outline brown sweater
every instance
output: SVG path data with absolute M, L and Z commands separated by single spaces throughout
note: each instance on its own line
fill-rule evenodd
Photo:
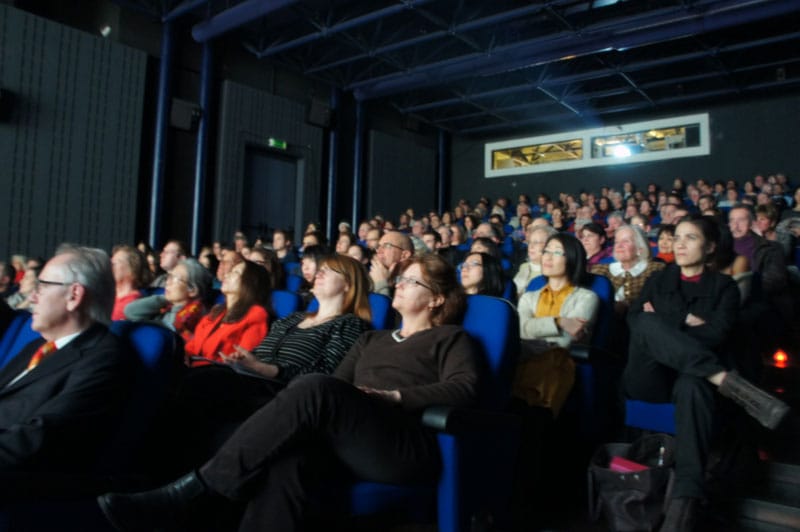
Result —
M 666 264 L 659 262 L 649 261 L 643 272 L 635 276 L 625 273 L 618 275 L 614 275 L 611 271 L 611 264 L 599 264 L 591 267 L 591 273 L 602 275 L 606 277 L 611 281 L 615 295 L 620 288 L 624 286 L 624 302 L 628 307 L 638 298 L 643 288 L 645 283 L 652 273 L 663 270 Z
M 444 325 L 419 332 L 398 343 L 392 336 L 392 331 L 382 330 L 365 332 L 352 348 L 337 369 L 334 375 L 355 385 L 387 390 L 400 390 L 403 408 L 407 410 L 417 410 L 433 405 L 470 406 L 476 403 L 480 376 L 480 351 L 474 342 L 460 326 Z

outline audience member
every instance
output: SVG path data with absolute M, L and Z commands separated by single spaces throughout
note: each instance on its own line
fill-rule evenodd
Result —
M 177 264 L 181 260 L 188 256 L 188 249 L 184 243 L 178 240 L 169 240 L 165 245 L 160 254 L 160 267 L 164 272 L 152 281 L 150 286 L 155 287 L 164 287 L 166 280 L 166 274 L 170 272 Z
M 16 270 L 9 262 L 0 262 L 0 299 L 6 299 L 14 293 L 18 288 L 14 281 L 16 277 Z
M 110 440 L 116 429 L 135 374 L 136 359 L 107 327 L 114 302 L 114 284 L 109 256 L 101 250 L 82 247 L 62 246 L 43 269 L 31 297 L 33 307 L 31 327 L 43 337 L 25 346 L 0 372 L 0 469 L 6 471 L 84 472 L 95 464 L 100 451 Z
M 520 297 L 526 292 L 530 281 L 541 274 L 541 253 L 548 238 L 558 232 L 547 224 L 533 227 L 529 229 L 527 237 L 527 260 L 521 264 L 513 280 L 515 284 L 518 297 Z
M 212 278 L 211 273 L 197 261 L 191 257 L 180 261 L 167 276 L 164 294 L 147 296 L 131 302 L 124 308 L 124 318 L 135 321 L 148 320 L 157 321 L 177 333 L 186 341 L 191 340 L 197 325 L 205 312 L 205 302 L 211 288 Z
M 631 334 L 629 357 L 623 377 L 624 391 L 628 397 L 651 402 L 674 402 L 677 431 L 675 456 L 676 472 L 675 481 L 662 530 L 693 530 L 699 499 L 704 497 L 704 473 L 715 415 L 713 389 L 743 405 L 748 412 L 766 426 L 774 428 L 788 411 L 788 407 L 746 381 L 734 372 L 729 372 L 721 361 L 719 349 L 732 329 L 739 305 L 739 292 L 730 277 L 711 271 L 706 267 L 714 253 L 719 234 L 715 222 L 705 217 L 686 218 L 676 226 L 674 243 L 676 263 L 653 275 L 646 285 L 639 299 L 631 306 L 628 318 Z
M 291 237 L 288 231 L 281 229 L 276 229 L 273 233 L 272 245 L 273 250 L 276 254 L 279 261 L 283 264 L 299 261 L 298 257 L 293 248 L 292 244 Z M 305 237 L 303 241 L 305 247 Z M 321 244 L 323 242 L 317 242 L 317 244 Z
M 19 285 L 19 289 L 12 295 L 5 299 L 6 302 L 11 308 L 19 310 L 29 310 L 31 307 L 30 296 L 35 290 L 39 272 L 41 271 L 41 267 L 28 267 L 25 271 L 22 279 Z
M 409 236 L 397 231 L 389 231 L 384 234 L 381 239 L 375 255 L 371 262 L 370 274 L 373 284 L 373 292 L 392 297 L 395 278 L 400 263 L 413 255 L 413 246 Z
M 114 246 L 111 259 L 111 266 L 115 284 L 115 301 L 111 316 L 113 320 L 125 320 L 124 308 L 131 302 L 143 296 L 140 289 L 148 285 L 147 284 L 149 270 L 146 265 L 146 260 L 144 256 L 137 248 L 128 245 Z
M 467 295 L 478 294 L 488 295 L 496 297 L 502 297 L 505 289 L 505 277 L 499 260 L 491 255 L 479 252 L 477 253 L 469 253 L 461 265 L 460 281 Z
M 597 223 L 592 222 L 585 225 L 575 233 L 584 248 L 587 258 L 587 268 L 603 262 L 607 262 L 612 253 L 612 248 L 605 246 L 606 242 L 606 236 L 605 229 Z
M 734 239 L 734 247 L 736 254 L 744 256 L 750 264 L 752 271 L 760 273 L 761 277 L 761 285 L 765 293 L 769 295 L 778 295 L 783 291 L 788 281 L 786 267 L 782 251 L 778 245 L 770 242 L 758 235 L 752 230 L 753 222 L 753 214 L 749 208 L 740 205 L 732 208 L 729 213 L 729 227 Z
M 213 307 L 209 313 L 201 319 L 196 327 L 194 336 L 185 346 L 188 365 L 193 366 L 222 361 L 220 356 L 233 354 L 236 345 L 251 351 L 267 335 L 268 327 L 270 292 L 270 280 L 266 270 L 249 261 L 244 261 L 237 264 L 225 275 L 221 289 L 225 297 L 225 304 Z
M 262 247 L 254 248 L 250 252 L 249 260 L 257 265 L 262 267 L 268 272 L 270 279 L 270 288 L 273 290 L 281 290 L 285 288 L 285 271 L 275 252 Z

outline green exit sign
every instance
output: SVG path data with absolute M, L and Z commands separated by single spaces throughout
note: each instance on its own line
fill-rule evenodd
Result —
M 286 150 L 287 148 L 287 143 L 285 140 L 273 138 L 269 138 L 268 141 L 268 146 L 271 148 Z

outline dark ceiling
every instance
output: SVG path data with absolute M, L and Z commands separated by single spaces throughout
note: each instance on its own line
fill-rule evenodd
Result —
M 382 102 L 415 119 L 458 134 L 492 137 L 517 133 L 536 134 L 576 127 L 592 127 L 629 115 L 664 114 L 717 101 L 796 92 L 800 83 L 800 0 L 556 0 L 537 2 L 502 0 L 360 0 L 356 1 L 276 0 L 194 0 L 176 1 L 118 0 L 119 4 L 145 9 L 165 21 L 182 15 L 195 20 L 191 35 L 200 43 L 224 34 L 239 39 L 245 48 L 264 61 L 278 64 L 353 93 L 357 99 Z

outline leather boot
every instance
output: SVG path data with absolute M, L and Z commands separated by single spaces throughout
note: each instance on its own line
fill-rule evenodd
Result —
M 165 486 L 149 491 L 138 493 L 109 493 L 99 496 L 97 501 L 104 514 L 111 524 L 119 531 L 152 531 L 164 525 L 168 525 L 170 521 L 181 515 L 194 502 L 200 498 L 211 493 L 196 471 L 194 471 Z
M 664 521 L 659 532 L 690 532 L 694 529 L 696 518 L 698 499 L 689 497 L 678 497 L 670 500 L 667 509 Z
M 789 406 L 779 399 L 762 390 L 742 377 L 736 371 L 731 371 L 725 377 L 718 389 L 722 395 L 731 399 L 744 408 L 746 412 L 767 428 L 774 430 L 789 412 Z

